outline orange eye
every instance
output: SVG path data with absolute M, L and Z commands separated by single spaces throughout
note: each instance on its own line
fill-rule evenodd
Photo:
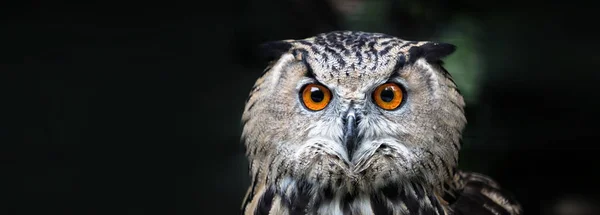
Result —
M 376 88 L 373 94 L 373 98 L 376 104 L 383 109 L 387 110 L 391 110 L 395 109 L 399 107 L 403 100 L 403 92 L 401 88 L 397 84 L 393 83 L 385 83 Z
M 307 84 L 303 89 L 301 94 L 301 98 L 304 105 L 309 109 L 314 111 L 318 111 L 323 109 L 329 104 L 331 97 L 331 92 L 325 86 L 317 84 Z

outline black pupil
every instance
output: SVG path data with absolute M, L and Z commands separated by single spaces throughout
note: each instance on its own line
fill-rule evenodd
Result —
M 316 87 L 312 87 L 311 90 L 311 99 L 315 102 L 321 102 L 324 98 L 324 94 L 321 90 L 320 88 Z
M 388 102 L 392 101 L 394 97 L 394 93 L 391 87 L 387 87 L 381 92 L 380 96 L 381 98 L 384 102 Z

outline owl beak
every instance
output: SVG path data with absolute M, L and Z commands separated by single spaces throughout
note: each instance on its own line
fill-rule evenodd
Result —
M 344 140 L 343 142 L 348 154 L 350 160 L 352 156 L 356 146 L 356 137 L 358 133 L 357 131 L 357 127 L 358 121 L 355 112 L 354 108 L 350 108 L 343 121 L 344 123 Z

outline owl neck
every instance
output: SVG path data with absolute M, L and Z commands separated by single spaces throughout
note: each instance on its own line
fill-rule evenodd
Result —
M 405 183 L 396 183 L 385 186 L 379 189 L 372 189 L 371 191 L 357 190 L 350 192 L 346 190 L 336 190 L 328 188 L 320 188 L 303 181 L 295 181 L 286 186 L 273 184 L 255 185 L 254 189 L 250 188 L 244 210 L 245 214 L 330 214 L 334 215 L 341 214 L 357 214 L 446 214 L 448 210 L 448 205 L 440 197 L 434 189 L 422 184 L 409 182 Z

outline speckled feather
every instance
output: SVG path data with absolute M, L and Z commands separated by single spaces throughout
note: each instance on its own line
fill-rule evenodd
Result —
M 466 122 L 464 114 L 464 101 L 450 75 L 441 65 L 441 59 L 454 51 L 454 45 L 425 41 L 407 41 L 385 34 L 361 32 L 338 31 L 321 34 L 307 39 L 278 41 L 266 44 L 266 49 L 273 60 L 251 89 L 242 118 L 243 127 L 242 140 L 245 144 L 252 181 L 242 206 L 242 214 L 478 214 L 521 214 L 520 205 L 492 180 L 483 175 L 456 170 L 461 134 Z M 387 82 L 394 82 L 404 86 L 406 98 L 398 109 L 386 112 L 373 104 L 371 94 L 376 87 Z M 332 98 L 326 108 L 320 111 L 308 111 L 299 100 L 299 92 L 307 83 L 319 83 L 331 90 Z M 356 151 L 344 148 L 344 118 L 351 110 L 357 119 Z

